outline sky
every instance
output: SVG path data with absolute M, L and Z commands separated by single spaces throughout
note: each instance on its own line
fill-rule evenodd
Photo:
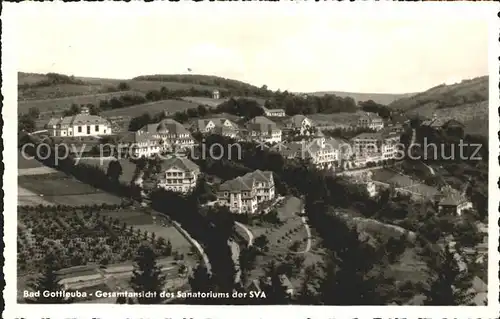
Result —
M 324 5 L 270 4 L 257 6 L 243 3 L 222 6 L 216 4 L 208 6 L 138 4 L 122 6 L 101 5 L 97 3 L 68 4 L 63 7 L 57 5 L 29 3 L 25 5 L 7 6 L 6 11 L 12 10 L 10 23 L 16 26 L 17 67 L 19 71 L 40 73 L 55 72 L 78 76 L 125 79 L 148 74 L 174 74 L 189 73 L 214 75 L 240 80 L 259 86 L 266 84 L 269 88 L 296 92 L 335 91 L 374 93 L 405 93 L 421 91 L 437 85 L 488 74 L 488 19 L 483 6 L 478 6 L 452 10 L 435 6 L 386 6 Z

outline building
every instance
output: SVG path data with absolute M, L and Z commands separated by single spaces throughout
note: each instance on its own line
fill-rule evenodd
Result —
M 351 140 L 354 154 L 357 161 L 357 165 L 361 166 L 365 165 L 369 162 L 379 162 L 392 159 L 397 159 L 400 148 L 400 134 L 390 131 L 384 131 L 386 132 L 368 133 L 362 133 L 358 135 Z
M 458 192 L 458 191 L 450 187 L 446 187 L 442 192 L 441 197 L 438 202 L 438 212 L 443 214 L 454 215 L 461 215 L 465 210 L 469 210 L 473 209 L 473 205 L 471 201 L 468 200 L 465 193 L 469 183 L 466 183 L 463 188 L 462 192 Z
M 207 134 L 212 133 L 218 134 L 229 137 L 234 138 L 238 135 L 239 128 L 237 124 L 225 118 L 209 118 L 207 119 L 199 119 L 194 122 L 192 126 L 194 130 L 203 134 Z
M 212 98 L 215 99 L 220 99 L 220 94 L 219 90 L 214 90 L 212 93 Z
M 300 158 L 309 161 L 318 168 L 323 169 L 330 169 L 335 170 L 338 166 L 343 155 L 342 153 L 344 150 L 342 146 L 343 142 L 337 139 L 321 137 L 318 137 L 310 141 L 291 142 L 282 148 L 281 153 L 287 159 Z
M 112 133 L 111 123 L 107 120 L 99 116 L 93 115 L 89 115 L 87 109 L 83 109 L 82 113 L 76 115 L 59 118 L 52 118 L 46 126 L 51 136 L 63 136 L 61 137 L 70 136 L 74 137 L 89 136 L 94 136 L 111 135 Z
M 248 137 L 253 140 L 256 141 L 273 144 L 274 143 L 280 143 L 282 140 L 282 132 L 276 123 L 263 116 L 257 116 L 248 122 L 246 126 L 247 130 Z
M 286 115 L 285 110 L 281 109 L 269 109 L 263 106 L 262 107 L 262 108 L 264 112 L 265 116 L 272 117 L 285 117 Z
M 160 122 L 152 124 L 148 124 L 141 128 L 139 131 L 143 133 L 149 133 L 155 138 L 163 140 L 166 145 L 170 145 L 174 147 L 185 148 L 189 148 L 194 146 L 195 142 L 191 134 L 183 125 L 172 119 L 165 119 Z
M 228 206 L 231 212 L 241 214 L 252 214 L 256 212 L 258 207 L 258 204 L 275 198 L 275 189 L 273 176 L 272 172 L 256 170 L 256 171 L 247 174 L 225 182 L 220 185 L 217 195 L 219 205 Z
M 161 164 L 161 172 L 158 181 L 157 186 L 175 192 L 186 193 L 190 192 L 195 188 L 200 172 L 198 165 L 184 157 L 173 156 L 165 160 Z
M 315 126 L 314 122 L 310 119 L 303 115 L 299 114 L 291 117 L 285 122 L 285 125 L 287 129 L 300 135 L 308 135 L 312 134 Z
M 155 138 L 153 133 L 138 131 L 136 132 L 126 132 L 123 136 L 119 141 L 120 149 L 118 150 L 122 153 L 125 152 L 130 156 L 134 158 L 146 157 L 150 157 L 154 155 L 159 154 L 168 149 L 168 143 L 159 138 Z
M 384 122 L 382 118 L 378 115 L 374 113 L 364 112 L 363 113 L 358 120 L 358 127 L 367 128 L 369 128 L 377 131 L 383 129 L 384 127 Z

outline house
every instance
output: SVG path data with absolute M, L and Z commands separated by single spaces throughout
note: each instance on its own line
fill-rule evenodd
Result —
M 99 116 L 93 115 L 89 115 L 85 109 L 84 109 L 82 113 L 76 115 L 59 118 L 52 118 L 46 126 L 51 136 L 73 136 L 77 137 L 82 136 L 92 136 L 111 135 L 112 133 L 111 123 L 107 120 Z
M 189 148 L 194 146 L 195 142 L 192 136 L 188 130 L 184 126 L 178 122 L 172 119 L 164 119 L 158 123 L 148 124 L 138 130 L 143 133 L 150 133 L 155 138 L 163 140 L 166 144 L 181 148 Z
M 120 146 L 119 151 L 121 153 L 126 152 L 130 157 L 135 158 L 146 157 L 150 157 L 156 154 L 159 154 L 168 149 L 168 142 L 161 139 L 155 137 L 153 133 L 139 131 L 135 132 L 126 132 L 119 141 Z
M 342 156 L 343 146 L 344 143 L 338 139 L 321 137 L 318 137 L 310 141 L 291 142 L 283 147 L 280 152 L 282 156 L 289 159 L 296 158 L 306 159 L 310 160 L 313 165 L 320 169 L 335 169 L 338 165 Z
M 465 194 L 469 183 L 466 183 L 463 188 L 461 193 L 449 186 L 442 190 L 441 198 L 438 202 L 438 212 L 440 213 L 452 215 L 460 215 L 466 210 L 473 209 L 473 205 L 471 201 L 468 200 Z
M 247 130 L 248 137 L 253 140 L 260 142 L 269 143 L 278 143 L 282 141 L 282 131 L 278 127 L 276 123 L 263 116 L 257 116 L 248 122 L 246 126 Z
M 263 106 L 262 107 L 262 108 L 264 112 L 265 116 L 272 117 L 285 117 L 286 115 L 285 110 L 283 109 L 269 109 Z
M 212 93 L 212 98 L 215 99 L 220 99 L 220 94 L 219 90 L 213 90 Z
M 231 212 L 240 214 L 245 213 L 252 214 L 256 212 L 258 204 L 275 198 L 275 189 L 273 176 L 272 172 L 257 170 L 253 172 L 227 181 L 220 185 L 217 195 L 219 205 L 228 206 Z
M 285 123 L 286 128 L 291 131 L 297 133 L 301 135 L 309 135 L 313 133 L 314 132 L 312 132 L 315 126 L 314 122 L 310 119 L 303 115 L 299 114 L 298 114 L 289 118 Z
M 187 158 L 183 157 L 173 156 L 161 162 L 161 172 L 158 181 L 157 186 L 171 191 L 183 193 L 189 193 L 195 188 L 200 172 L 199 166 Z
M 233 138 L 237 136 L 239 128 L 237 124 L 225 118 L 209 118 L 207 119 L 199 119 L 194 122 L 192 126 L 194 130 L 199 132 L 203 134 L 214 133 Z
M 367 128 L 369 128 L 377 131 L 383 129 L 384 127 L 384 122 L 382 118 L 378 115 L 374 113 L 364 112 L 363 112 L 358 120 L 358 127 Z
M 361 160 L 360 165 L 364 160 L 365 163 L 372 161 L 378 162 L 397 158 L 400 150 L 400 139 L 401 135 L 398 133 L 387 131 L 386 132 L 368 133 L 362 133 L 353 138 L 351 141 L 353 145 L 353 150 L 355 157 Z

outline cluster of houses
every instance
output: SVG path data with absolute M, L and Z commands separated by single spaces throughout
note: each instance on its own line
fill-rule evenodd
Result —
M 397 159 L 400 151 L 400 139 L 404 125 L 387 125 L 381 117 L 373 113 L 362 112 L 354 127 L 370 129 L 370 132 L 361 133 L 349 140 L 325 136 L 314 122 L 305 115 L 286 116 L 285 111 L 281 109 L 269 109 L 263 106 L 264 115 L 255 117 L 244 123 L 239 119 L 235 121 L 223 116 L 218 117 L 195 119 L 186 124 L 182 124 L 170 118 L 166 118 L 157 123 L 148 124 L 136 131 L 119 134 L 120 151 L 126 153 L 135 158 L 174 153 L 192 148 L 196 143 L 192 133 L 216 134 L 244 141 L 252 141 L 278 146 L 273 148 L 288 159 L 299 158 L 307 160 L 318 168 L 333 171 L 341 171 L 380 165 L 388 161 Z M 218 193 L 218 202 L 229 207 L 234 213 L 255 213 L 260 203 L 274 199 L 274 184 L 271 172 L 256 171 L 250 174 L 222 183 Z M 88 109 L 82 107 L 81 114 L 50 120 L 47 126 L 50 135 L 62 137 L 91 137 L 108 136 L 113 134 L 110 121 L 99 116 L 89 114 Z M 162 164 L 162 177 L 157 181 L 159 186 L 172 191 L 189 192 L 195 187 L 200 171 L 197 165 L 186 158 L 173 156 Z M 446 124 L 435 118 L 422 124 L 434 128 L 439 121 L 439 128 Z M 456 202 L 456 196 L 449 195 L 443 201 L 442 210 L 447 210 L 446 203 Z M 467 201 L 464 209 L 460 203 L 458 210 L 467 209 L 469 205 Z M 449 126 L 458 125 L 453 121 Z

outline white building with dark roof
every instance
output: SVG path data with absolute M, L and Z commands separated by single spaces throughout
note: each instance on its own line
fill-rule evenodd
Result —
M 149 157 L 161 153 L 168 149 L 169 147 L 168 141 L 165 141 L 159 138 L 155 138 L 153 133 L 138 131 L 136 132 L 126 132 L 122 137 L 119 142 L 120 148 L 120 152 L 127 152 L 132 158 Z
M 240 214 L 245 213 L 252 214 L 256 212 L 259 203 L 271 200 L 275 198 L 275 189 L 273 176 L 272 172 L 257 170 L 253 172 L 227 181 L 220 185 L 217 195 L 219 205 L 228 206 L 231 212 Z
M 196 186 L 197 181 L 200 174 L 200 169 L 194 162 L 184 157 L 174 156 L 165 160 L 161 164 L 161 171 L 157 186 L 170 191 L 185 193 L 191 192 Z
M 321 169 L 335 169 L 338 165 L 344 152 L 348 152 L 351 147 L 343 147 L 345 143 L 340 140 L 333 138 L 319 137 L 309 141 L 292 142 L 283 147 L 280 152 L 284 157 L 289 159 L 298 158 L 306 160 L 310 160 L 312 164 Z
M 264 112 L 265 116 L 272 117 L 285 117 L 286 115 L 286 114 L 284 109 L 269 109 L 263 106 L 261 106 L 261 107 Z
M 369 128 L 375 130 L 380 130 L 384 128 L 384 122 L 382 118 L 377 114 L 368 112 L 364 112 L 360 117 L 358 120 L 358 127 L 367 128 Z
M 238 134 L 239 128 L 237 124 L 225 118 L 208 118 L 206 119 L 199 119 L 194 122 L 192 126 L 193 130 L 197 131 L 203 134 L 213 133 L 218 134 L 225 136 L 235 138 Z
M 76 115 L 59 118 L 51 118 L 47 125 L 47 128 L 51 136 L 62 136 L 60 137 L 73 136 L 77 137 L 84 136 L 99 136 L 112 134 L 111 123 L 107 120 L 99 116 L 94 115 L 90 115 L 86 113 L 81 113 Z
M 248 137 L 253 140 L 262 142 L 267 143 L 278 143 L 282 141 L 282 132 L 276 123 L 267 118 L 263 116 L 257 116 L 249 121 L 246 126 L 248 131 Z
M 172 119 L 164 119 L 158 123 L 148 124 L 141 128 L 139 131 L 143 133 L 149 133 L 155 138 L 163 140 L 172 146 L 172 147 L 187 148 L 194 146 L 195 142 L 190 132 L 180 123 Z
M 285 121 L 285 127 L 289 130 L 294 131 L 301 135 L 308 135 L 312 133 L 312 130 L 315 126 L 315 124 L 312 120 L 301 114 L 297 114 L 297 115 L 292 116 Z

